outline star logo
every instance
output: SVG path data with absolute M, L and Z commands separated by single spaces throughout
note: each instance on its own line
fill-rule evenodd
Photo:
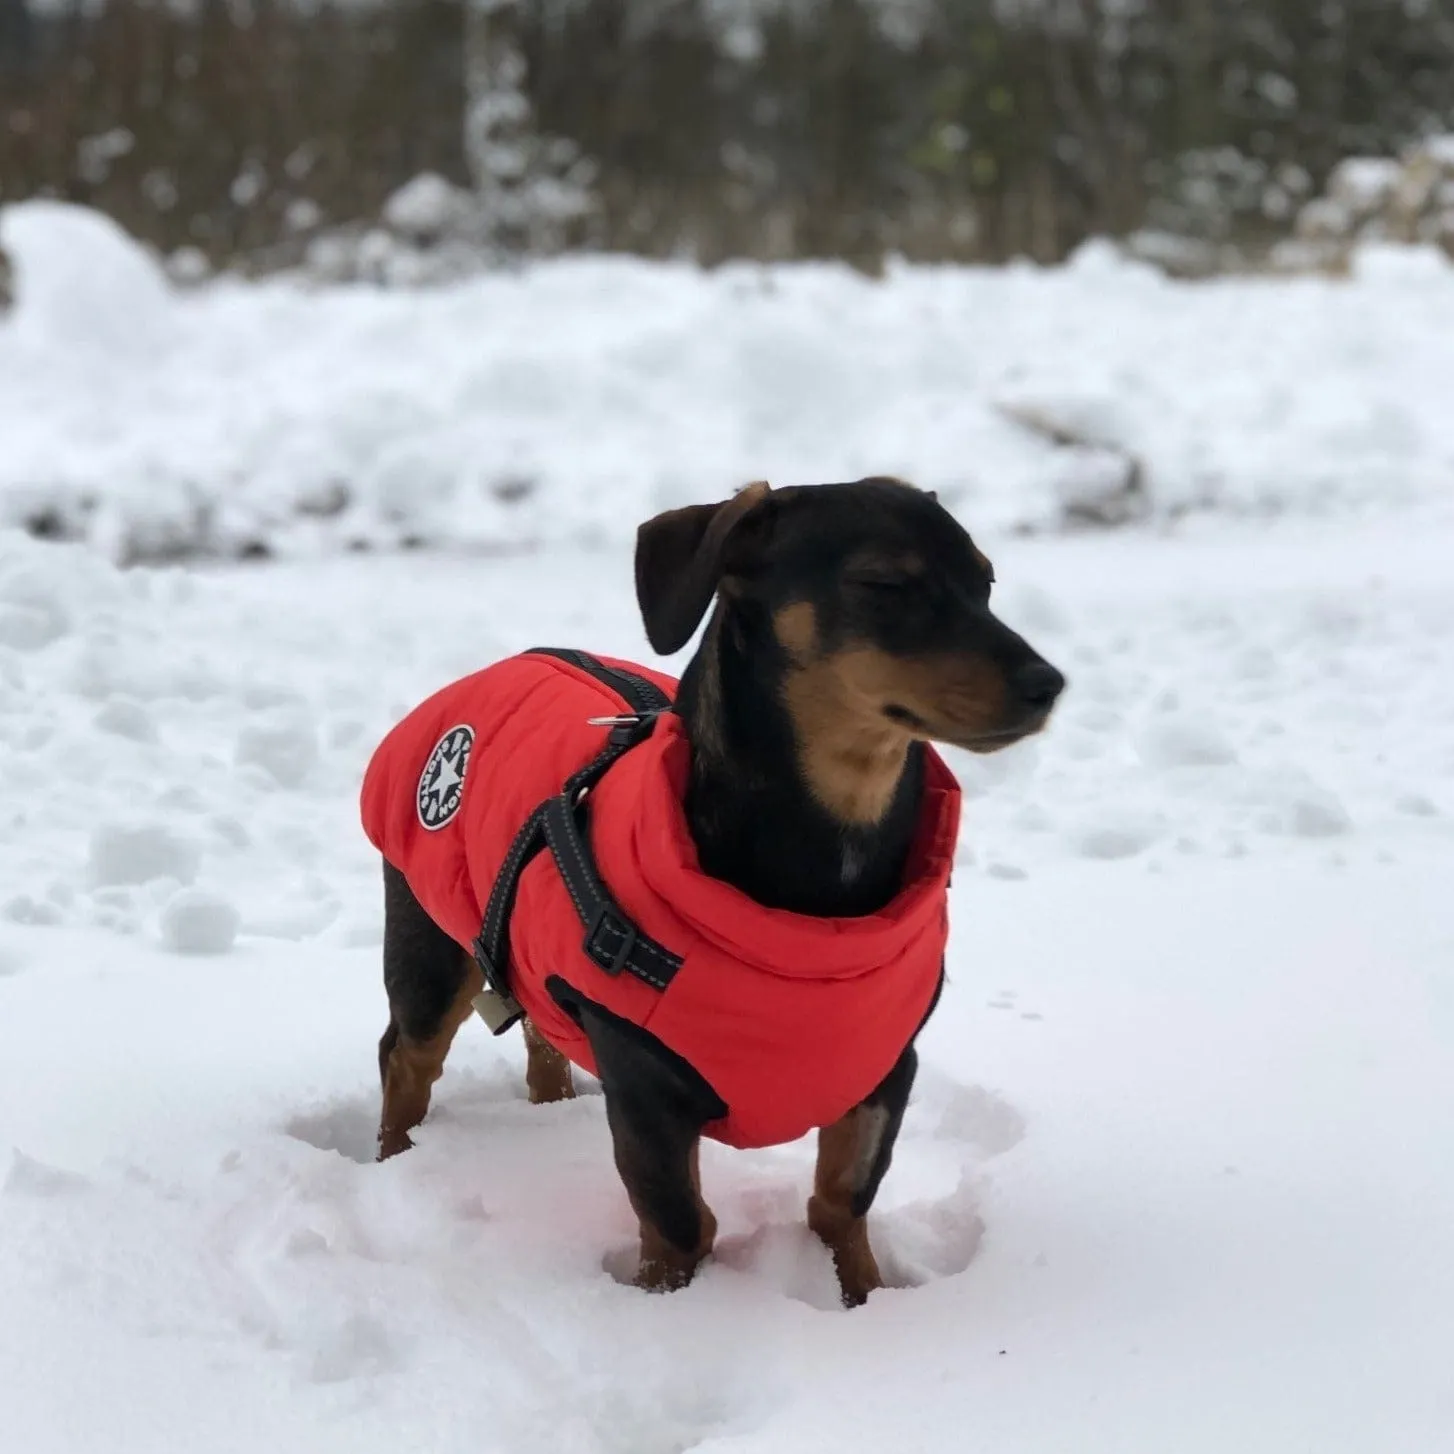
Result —
M 419 779 L 416 798 L 418 817 L 423 827 L 430 831 L 441 829 L 456 815 L 462 801 L 464 780 L 474 739 L 473 729 L 468 724 L 460 724 L 449 729 L 433 748 Z

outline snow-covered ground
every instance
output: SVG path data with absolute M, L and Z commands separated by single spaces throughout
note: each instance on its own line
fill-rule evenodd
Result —
M 489 545 L 623 540 L 643 515 L 697 497 L 705 482 L 840 480 L 883 471 L 919 480 L 987 526 L 1054 525 L 1067 505 L 1100 507 L 1138 460 L 1152 511 L 1364 516 L 1399 505 L 1447 517 L 1454 460 L 1454 270 L 1436 250 L 1362 248 L 1351 280 L 1171 282 L 1095 243 L 1059 270 L 896 268 L 879 284 L 835 266 L 698 270 L 619 259 L 569 259 L 425 293 L 224 283 L 178 297 L 143 252 L 101 217 L 56 203 L 28 203 L 0 211 L 0 243 L 12 253 L 19 303 L 0 331 L 0 516 L 86 536 L 119 557 L 256 546 L 291 554 L 402 540 Z M 1061 449 L 1013 421 L 1028 415 L 1083 442 Z
M 1072 678 L 1063 712 L 1045 738 L 992 759 L 957 759 L 970 793 L 953 903 L 952 984 L 925 1038 L 925 1069 L 873 1227 L 897 1287 L 850 1314 L 835 1308 L 828 1258 L 801 1227 L 811 1143 L 751 1154 L 709 1148 L 704 1177 L 723 1226 L 718 1256 L 686 1293 L 653 1299 L 621 1285 L 634 1225 L 613 1170 L 599 1096 L 545 1109 L 524 1103 L 520 1049 L 466 1026 L 414 1153 L 370 1165 L 381 996 L 378 871 L 355 823 L 355 785 L 377 734 L 423 691 L 501 652 L 550 641 L 643 655 L 624 550 L 561 548 L 532 555 L 347 558 L 222 571 L 116 572 L 93 552 L 0 535 L 0 1024 L 0 1449 L 27 1454 L 222 1451 L 640 1454 L 993 1449 L 1005 1454 L 1435 1454 L 1454 1445 L 1454 898 L 1454 535 L 1387 526 L 1200 529 L 1179 539 L 996 540 L 1001 606 Z
M 97 220 L 34 206 L 4 216 L 23 299 L 0 332 L 0 499 L 14 517 L 49 506 L 110 550 L 169 539 L 196 507 L 308 557 L 254 567 L 116 571 L 102 549 L 0 537 L 0 1454 L 375 1454 L 683 1454 L 893 1450 L 913 1454 L 1442 1454 L 1454 1450 L 1454 417 L 1454 280 L 1370 253 L 1359 282 L 1174 286 L 1092 252 L 1059 273 L 902 271 L 877 288 L 831 268 L 719 273 L 578 261 L 420 296 L 229 285 L 178 300 Z M 629 534 L 645 512 L 766 474 L 784 483 L 886 468 L 941 486 L 996 560 L 1000 607 L 1072 680 L 1049 734 L 993 759 L 956 757 L 968 794 L 954 898 L 950 988 L 924 1039 L 925 1066 L 873 1227 L 894 1286 L 851 1314 L 836 1308 L 829 1259 L 802 1228 L 812 1145 L 705 1155 L 705 1183 L 723 1226 L 718 1255 L 686 1293 L 653 1299 L 624 1286 L 633 1233 L 597 1095 L 546 1109 L 524 1103 L 520 1046 L 466 1026 L 413 1153 L 372 1165 L 381 993 L 379 871 L 356 823 L 356 786 L 372 744 L 422 693 L 509 650 L 553 642 L 646 657 L 630 594 Z M 1009 527 L 1053 517 L 1063 459 L 996 413 L 995 401 L 1045 408 L 1142 455 L 1162 514 L 1204 494 L 1227 508 L 1152 532 L 1030 540 Z M 325 548 L 395 530 L 450 543 L 431 554 L 348 556 Z M 335 482 L 352 492 L 339 516 L 295 516 Z

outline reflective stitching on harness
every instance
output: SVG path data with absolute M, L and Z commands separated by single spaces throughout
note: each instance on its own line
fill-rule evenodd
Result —
M 637 951 L 623 966 L 658 990 L 665 990 L 682 961 L 657 948 L 654 943 L 634 930 L 623 912 L 612 902 L 602 883 L 602 913 L 628 925 L 625 933 L 615 933 L 611 921 L 598 919 L 580 896 L 569 872 L 561 872 L 561 877 L 583 926 L 593 930 L 585 943 L 598 942 L 603 952 L 612 956 L 634 939 Z M 568 856 L 583 885 L 591 885 L 598 877 L 584 851 L 584 842 L 572 819 L 570 809 L 563 796 L 549 801 L 545 819 L 546 837 L 552 853 L 558 860 Z M 660 968 L 642 963 L 643 958 L 653 959 Z M 612 936 L 618 941 L 614 946 L 609 942 Z
M 553 853 L 559 854 L 562 846 L 560 840 L 564 839 L 566 844 L 572 851 L 583 878 L 589 876 L 572 834 L 555 831 L 556 815 L 549 809 L 563 809 L 569 811 L 561 798 L 551 799 L 545 818 L 546 837 Z M 573 902 L 578 916 L 585 922 L 590 918 L 587 907 L 578 896 L 570 875 L 562 873 L 561 877 Z
M 665 991 L 684 960 L 640 933 L 630 918 L 613 901 L 592 860 L 586 839 L 577 826 L 574 810 L 583 796 L 621 756 L 649 736 L 657 716 L 671 708 L 671 699 L 649 680 L 605 665 L 583 652 L 535 647 L 533 654 L 553 656 L 585 672 L 631 705 L 637 723 L 613 729 L 601 751 L 567 779 L 562 792 L 540 804 L 513 840 L 490 892 L 475 950 L 492 988 L 508 994 L 508 925 L 523 864 L 543 844 L 550 850 L 579 920 L 586 931 L 581 952 L 606 974 L 618 974 L 624 969 L 659 991 Z M 596 953 L 604 954 L 612 963 L 601 965 Z M 599 900 L 595 909 L 582 896 Z

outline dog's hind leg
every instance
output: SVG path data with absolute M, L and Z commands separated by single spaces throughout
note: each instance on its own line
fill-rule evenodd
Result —
M 571 1099 L 575 1097 L 570 1061 L 543 1037 L 527 1017 L 522 1023 L 527 1052 L 526 1074 L 528 1097 L 531 1104 L 542 1104 Z
M 380 1161 L 410 1147 L 409 1131 L 425 1119 L 434 1083 L 438 1080 L 455 1034 L 471 1012 L 471 1001 L 483 986 L 483 976 L 471 957 L 427 916 L 399 871 L 385 863 L 384 979 L 390 1007 L 390 1022 L 378 1045 L 383 1095 L 377 1154 Z
M 820 1130 L 814 1189 L 808 1205 L 808 1224 L 832 1253 L 844 1303 L 849 1307 L 862 1304 L 871 1292 L 884 1285 L 868 1236 L 866 1216 L 889 1165 L 917 1068 L 917 1053 L 910 1045 L 874 1093 L 837 1122 Z

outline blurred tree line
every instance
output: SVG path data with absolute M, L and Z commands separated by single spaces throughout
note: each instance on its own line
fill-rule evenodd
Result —
M 871 268 L 889 251 L 921 259 L 1059 258 L 1086 236 L 1157 228 L 1192 237 L 1249 241 L 1285 233 L 1290 216 L 1346 154 L 1387 154 L 1421 135 L 1454 128 L 1454 0 L 498 0 L 390 0 L 342 5 L 315 0 L 0 0 L 0 201 L 45 193 L 97 206 L 164 251 L 192 245 L 216 261 L 281 255 L 321 229 L 375 218 L 391 193 L 420 172 L 433 172 L 488 199 L 506 199 L 543 177 L 583 197 L 554 242 L 697 258 L 831 256 Z

